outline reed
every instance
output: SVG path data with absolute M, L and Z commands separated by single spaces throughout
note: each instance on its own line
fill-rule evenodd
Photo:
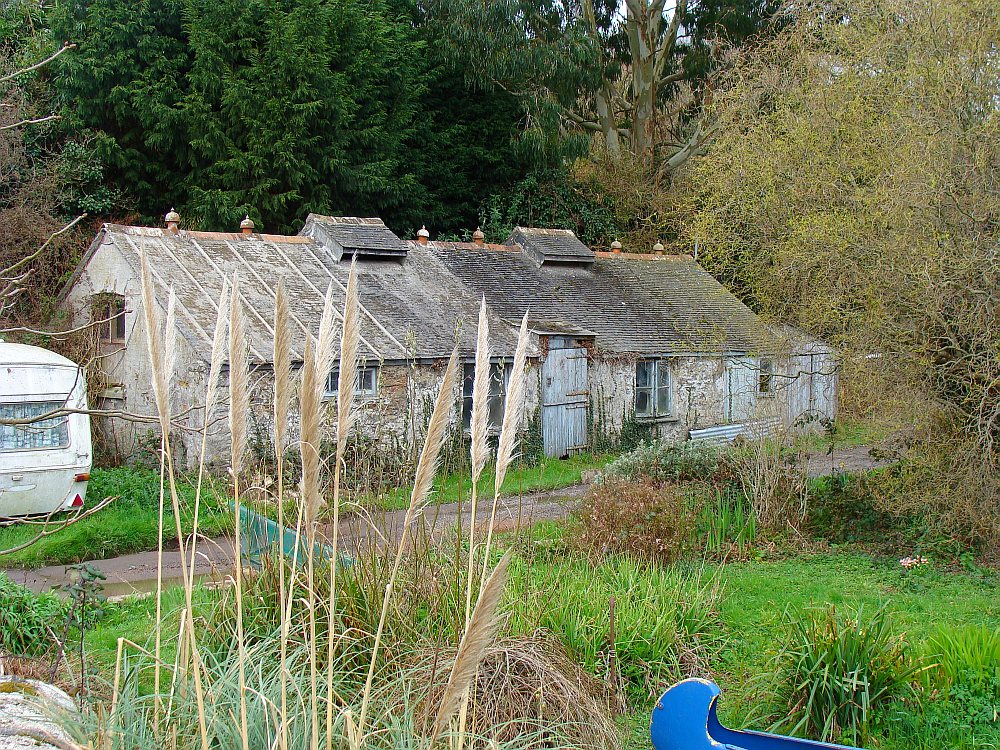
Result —
M 331 621 L 336 610 L 337 568 L 339 553 L 340 495 L 340 482 L 348 438 L 354 417 L 353 406 L 360 335 L 358 283 L 356 261 L 352 261 L 348 282 L 345 292 L 345 304 L 342 319 L 341 346 L 339 363 L 340 367 L 337 408 L 337 434 L 333 486 L 332 554 L 330 559 L 329 610 Z M 332 750 L 332 730 L 334 710 L 334 692 L 332 671 L 328 670 L 326 727 L 327 737 L 327 750 Z M 335 638 L 328 637 L 327 663 L 333 663 Z
M 520 327 L 511 374 L 509 379 L 503 418 L 497 453 L 494 484 L 494 494 L 484 553 L 480 589 L 485 586 L 487 569 L 493 537 L 498 502 L 506 472 L 514 456 L 514 450 L 518 440 L 524 408 L 525 392 L 525 375 L 527 348 L 529 337 L 527 312 L 525 313 Z
M 287 442 L 287 425 L 292 392 L 290 318 L 284 279 L 279 279 L 275 292 L 274 337 L 273 355 L 274 389 L 273 400 L 277 519 L 278 526 L 284 529 L 284 453 Z M 279 689 L 282 716 L 287 715 L 287 633 L 283 617 L 279 645 L 280 650 Z M 279 570 L 279 611 L 284 614 L 286 598 L 285 565 L 280 565 Z M 279 750 L 288 750 L 288 733 L 286 724 L 282 721 L 279 733 Z
M 360 711 L 357 724 L 360 734 L 364 732 L 375 669 L 389 607 L 399 569 L 408 540 L 413 519 L 424 509 L 435 475 L 453 404 L 453 392 L 457 381 L 458 365 L 458 351 L 456 347 L 450 358 L 434 406 L 416 471 L 409 505 L 405 515 L 398 548 L 385 590 Z
M 471 495 L 471 511 L 469 541 L 469 553 L 465 613 L 465 623 L 468 628 L 472 610 L 472 584 L 475 566 L 476 550 L 475 542 L 478 500 L 478 483 L 489 455 L 488 440 L 488 408 L 490 377 L 490 350 L 487 311 L 485 297 L 482 297 L 477 330 L 477 342 L 470 423 Z
M 487 648 L 492 643 L 498 624 L 498 610 L 506 582 L 510 555 L 508 551 L 500 561 L 486 582 L 481 593 L 460 644 L 447 686 L 441 699 L 430 743 L 431 746 L 458 710 L 468 693 Z
M 246 697 L 245 650 L 242 597 L 243 583 L 240 536 L 240 479 L 244 466 L 247 442 L 247 423 L 250 406 L 249 385 L 249 369 L 245 323 L 239 292 L 238 279 L 234 274 L 230 304 L 229 335 L 229 418 L 228 422 L 231 435 L 231 464 L 235 517 L 235 544 L 236 550 L 235 581 L 237 601 L 237 645 L 239 650 L 240 716 L 240 737 L 243 750 L 249 750 Z

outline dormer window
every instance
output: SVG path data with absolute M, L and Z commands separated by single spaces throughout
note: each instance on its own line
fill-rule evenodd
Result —
M 356 370 L 354 393 L 355 397 L 366 399 L 375 398 L 377 394 L 378 378 L 378 366 L 360 367 Z M 330 372 L 327 377 L 324 398 L 336 398 L 339 386 L 339 369 Z
M 102 342 L 111 343 L 124 343 L 126 339 L 126 301 L 124 295 L 110 293 L 101 295 L 100 299 L 94 308 L 93 319 L 98 328 L 99 337 Z

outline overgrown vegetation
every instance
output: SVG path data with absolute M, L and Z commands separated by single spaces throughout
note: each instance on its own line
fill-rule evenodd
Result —
M 160 479 L 158 472 L 148 469 L 120 467 L 113 469 L 94 469 L 88 488 L 88 503 L 92 504 L 109 497 L 115 498 L 109 506 L 64 528 L 59 528 L 63 522 L 58 515 L 46 521 L 19 522 L 0 527 L 0 552 L 19 546 L 46 530 L 55 531 L 23 549 L 7 554 L 0 554 L 0 565 L 7 567 L 37 567 L 47 565 L 68 564 L 157 549 Z M 228 509 L 226 494 L 207 489 L 202 500 L 200 512 L 200 533 L 215 537 L 232 528 L 232 517 Z M 186 534 L 193 530 L 195 486 L 193 482 L 183 480 L 178 483 L 181 527 Z M 168 525 L 168 545 L 174 524 L 173 508 L 168 507 L 165 512 Z
M 791 623 L 789 640 L 778 654 L 775 665 L 777 678 L 775 693 L 783 717 L 776 726 L 796 735 L 834 741 L 842 738 L 854 744 L 867 745 L 873 719 L 887 704 L 913 695 L 912 681 L 919 668 L 912 660 L 903 637 L 897 635 L 883 608 L 870 614 L 841 612 L 832 607 L 800 616 Z

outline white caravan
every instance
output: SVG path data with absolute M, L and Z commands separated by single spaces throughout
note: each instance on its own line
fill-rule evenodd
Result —
M 65 413 L 32 422 L 25 421 L 62 409 L 87 409 L 86 390 L 82 369 L 70 360 L 43 348 L 0 341 L 0 518 L 53 513 L 83 507 L 92 459 L 90 420 L 86 413 Z

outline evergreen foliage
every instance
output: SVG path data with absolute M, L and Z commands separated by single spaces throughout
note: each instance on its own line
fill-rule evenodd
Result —
M 60 61 L 56 82 L 70 129 L 92 133 L 90 144 L 107 168 L 110 182 L 126 191 L 129 200 L 116 206 L 118 213 L 136 210 L 148 221 L 158 221 L 165 209 L 176 205 L 188 226 L 232 230 L 246 213 L 265 231 L 295 231 L 309 212 L 380 216 L 401 232 L 425 223 L 449 230 L 446 222 L 474 222 L 475 206 L 496 183 L 517 177 L 517 161 L 504 151 L 517 110 L 500 96 L 481 97 L 465 90 L 460 73 L 437 58 L 416 6 L 405 1 L 293 0 L 80 0 L 59 5 L 50 18 L 57 39 L 78 42 L 79 53 Z

